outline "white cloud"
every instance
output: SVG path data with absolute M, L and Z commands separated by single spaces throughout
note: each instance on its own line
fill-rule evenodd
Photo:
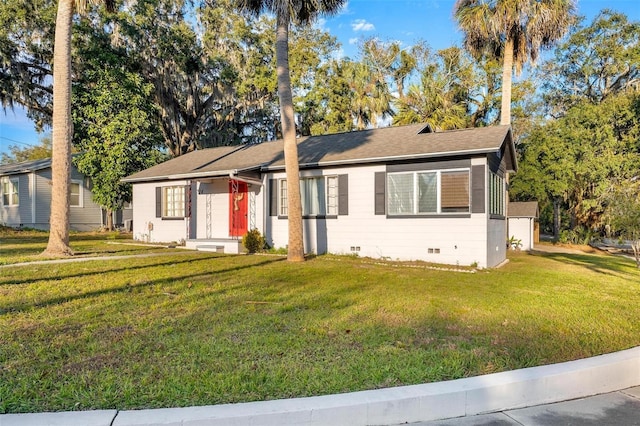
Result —
M 350 45 L 354 45 L 358 43 L 360 39 L 358 38 L 350 38 L 348 41 L 348 42 Z
M 371 31 L 375 30 L 375 26 L 371 23 L 363 19 L 358 19 L 354 21 L 351 24 L 353 31 Z
M 321 30 L 325 30 L 327 29 L 326 26 L 327 21 L 326 18 L 320 17 L 315 20 L 314 24 L 316 28 Z

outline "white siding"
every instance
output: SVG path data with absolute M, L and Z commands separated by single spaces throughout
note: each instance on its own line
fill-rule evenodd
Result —
M 186 185 L 186 181 L 173 181 L 171 182 L 161 182 L 133 184 L 133 200 L 134 204 L 133 217 L 133 238 L 137 240 L 151 242 L 179 242 L 187 239 L 187 218 L 165 220 L 155 217 L 156 193 L 156 187 L 182 185 Z
M 506 219 L 490 219 L 487 235 L 487 267 L 493 267 L 498 265 L 506 259 Z
M 324 175 L 349 174 L 349 214 L 335 218 L 321 219 L 303 219 L 303 227 L 305 235 L 305 252 L 347 254 L 356 253 L 361 256 L 397 260 L 421 260 L 438 263 L 466 265 L 476 264 L 480 267 L 495 266 L 487 263 L 487 214 L 473 214 L 466 218 L 429 217 L 419 218 L 388 218 L 386 215 L 374 215 L 374 172 L 386 171 L 384 165 L 325 170 Z M 268 217 L 267 224 L 267 238 L 274 247 L 286 247 L 288 239 L 286 218 Z M 285 178 L 283 172 L 269 177 L 277 179 Z M 301 176 L 318 175 L 319 171 L 314 173 L 306 172 Z
M 486 191 L 489 185 L 485 182 L 485 213 L 466 214 L 455 217 L 389 217 L 385 215 L 375 215 L 375 173 L 386 171 L 386 165 L 373 165 L 301 171 L 301 177 L 348 175 L 348 215 L 318 219 L 312 218 L 303 219 L 305 253 L 357 254 L 364 257 L 383 258 L 394 260 L 421 260 L 430 262 L 465 266 L 492 267 L 502 263 L 506 254 L 506 220 L 489 218 L 486 206 Z M 195 182 L 192 187 L 192 228 L 189 234 L 187 220 L 164 220 L 155 217 L 155 188 L 159 186 L 186 185 L 186 181 L 139 183 L 133 186 L 134 207 L 133 222 L 135 239 L 156 242 L 169 242 L 195 238 L 200 240 L 223 238 L 229 238 L 229 210 L 228 179 L 211 179 L 203 182 Z M 254 209 L 250 208 L 249 214 L 255 213 L 255 225 L 265 236 L 269 244 L 274 248 L 286 247 L 288 243 L 287 219 L 269 215 L 269 179 L 285 179 L 285 172 L 265 174 L 262 185 L 248 185 L 255 200 Z M 471 165 L 487 164 L 485 158 L 474 158 Z M 207 211 L 212 215 L 207 223 Z M 149 232 L 149 223 L 154 228 Z
M 102 210 L 100 206 L 93 201 L 91 190 L 88 185 L 89 179 L 85 178 L 73 167 L 71 176 L 73 183 L 77 183 L 81 185 L 80 192 L 82 199 L 80 206 L 70 206 L 70 225 L 72 230 L 86 231 L 99 230 L 103 225 L 102 216 Z
M 31 187 L 30 183 L 31 179 L 29 175 L 24 174 L 20 175 L 15 175 L 4 177 L 2 178 L 17 182 L 18 186 L 18 204 L 6 205 L 2 204 L 2 199 L 0 199 L 0 208 L 2 212 L 1 221 L 2 224 L 14 227 L 23 226 L 31 226 Z
M 521 249 L 527 251 L 533 250 L 533 242 L 534 222 L 533 218 L 508 218 L 509 234 L 509 238 L 514 237 L 521 240 L 522 245 Z

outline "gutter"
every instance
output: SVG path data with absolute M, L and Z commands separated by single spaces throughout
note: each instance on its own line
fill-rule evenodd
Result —
M 243 181 L 249 183 L 262 185 L 262 181 L 257 180 L 245 177 L 239 177 L 240 172 L 256 169 L 252 167 L 247 169 L 235 169 L 215 171 L 195 173 L 185 173 L 163 176 L 150 177 L 132 178 L 134 179 L 126 178 L 122 179 L 121 182 L 131 183 L 150 182 L 173 180 L 183 180 L 209 178 L 216 178 L 228 177 L 232 179 Z

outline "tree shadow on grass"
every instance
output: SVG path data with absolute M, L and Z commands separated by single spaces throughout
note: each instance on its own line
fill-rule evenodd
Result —
M 106 288 L 101 290 L 91 291 L 79 294 L 57 297 L 43 301 L 0 308 L 0 315 L 22 312 L 30 309 L 39 308 L 50 306 L 107 294 L 123 292 L 128 292 L 134 289 L 139 289 L 152 286 L 175 282 L 178 279 L 182 280 L 199 278 L 213 274 L 221 274 L 238 271 L 250 268 L 262 266 L 273 263 L 283 261 L 283 258 L 275 258 L 273 259 L 267 259 L 261 262 L 244 265 L 240 265 L 219 270 L 203 272 L 195 274 L 175 276 L 146 281 L 133 285 L 128 283 L 115 287 Z M 133 268 L 120 268 L 122 269 L 95 272 L 88 274 L 78 274 L 70 277 L 83 277 L 89 275 L 100 275 L 105 273 L 122 271 Z M 173 265 L 177 263 L 190 263 L 197 260 L 210 260 L 211 258 L 205 259 L 197 259 L 179 262 L 165 262 L 164 265 Z M 145 266 L 147 268 L 162 266 L 164 264 Z
M 35 282 L 52 279 L 61 280 L 71 278 L 87 277 L 131 270 L 142 270 L 150 268 L 183 264 L 190 264 L 196 262 L 227 258 L 234 255 L 211 255 L 195 259 L 163 261 L 142 266 L 125 266 L 95 270 L 90 272 L 82 272 L 64 275 L 57 275 L 54 270 L 48 269 L 46 270 L 53 273 L 49 275 L 40 275 L 37 277 L 20 280 L 9 279 L 7 280 L 0 280 L 0 285 L 20 285 L 31 284 Z M 123 260 L 114 258 L 114 263 Z M 86 262 L 99 261 L 95 260 L 87 259 Z M 42 266 L 48 266 L 34 264 L 33 267 Z M 133 259 L 145 259 L 141 257 Z M 79 263 L 73 262 L 77 265 Z M 153 258 L 151 255 L 149 258 Z
M 629 277 L 637 276 L 637 269 L 634 264 L 633 261 L 619 256 L 604 256 L 585 254 L 557 253 L 546 253 L 533 251 L 529 255 L 544 257 L 566 264 L 581 266 L 597 273 L 608 275 L 613 274 L 620 274 Z

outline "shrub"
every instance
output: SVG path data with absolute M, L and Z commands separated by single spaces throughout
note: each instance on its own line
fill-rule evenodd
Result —
M 264 236 L 256 229 L 252 229 L 244 236 L 242 241 L 245 248 L 249 253 L 254 253 L 259 252 L 264 250 L 266 243 Z

